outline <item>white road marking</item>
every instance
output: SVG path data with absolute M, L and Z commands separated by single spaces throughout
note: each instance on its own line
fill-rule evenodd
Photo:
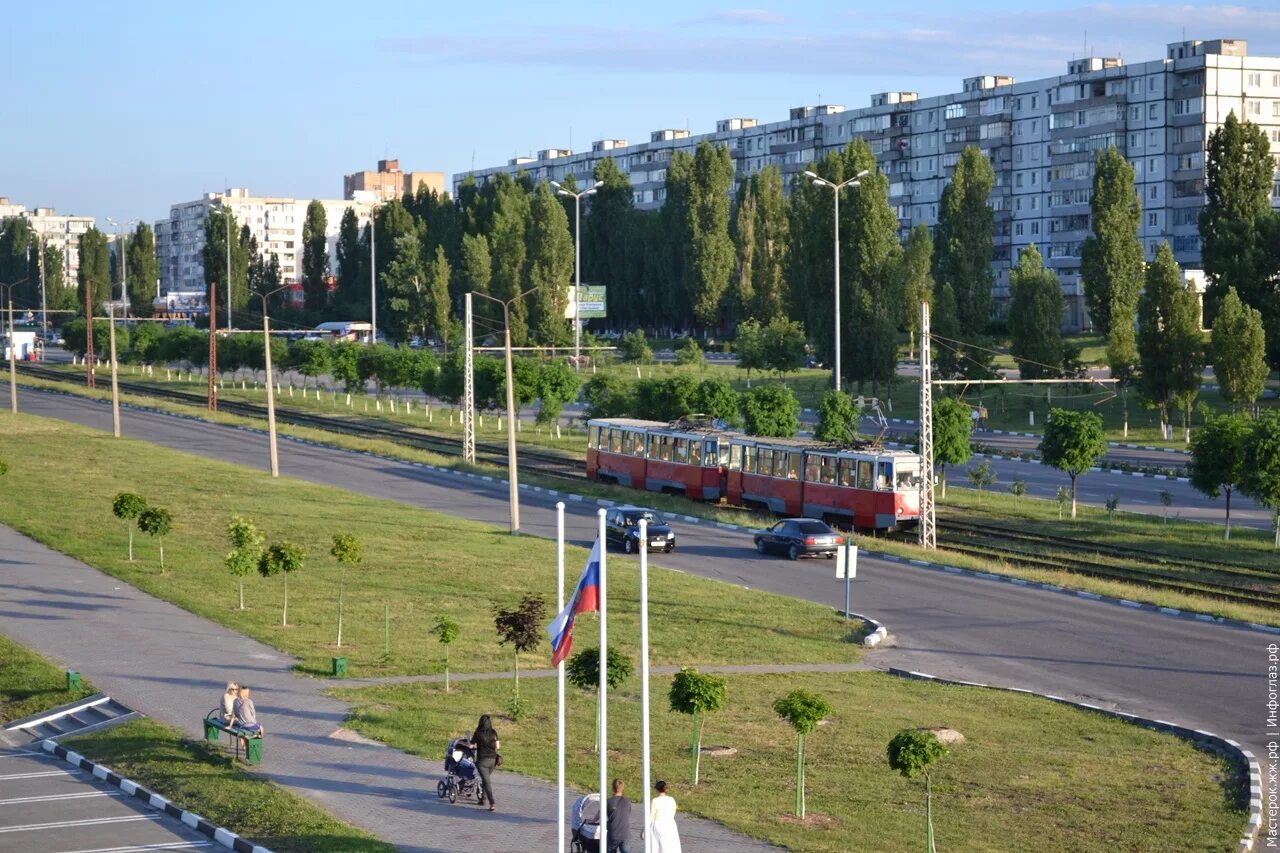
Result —
M 51 777 L 58 776 L 69 776 L 74 775 L 72 771 L 64 770 L 52 770 L 46 771 L 0 775 L 0 781 Z
M 31 831 L 41 831 L 54 829 L 112 824 L 142 821 L 156 821 L 160 819 L 160 814 L 146 814 L 144 815 L 129 815 L 104 818 L 53 822 L 12 826 L 0 827 L 0 833 L 5 833 Z
M 110 791 L 94 791 L 63 794 L 55 794 L 5 799 L 0 799 L 0 806 L 81 799 L 111 796 L 120 796 L 121 792 L 117 790 Z
M 73 851 L 61 851 L 61 853 L 140 853 L 147 851 L 181 850 L 208 847 L 211 842 L 203 841 L 176 841 L 151 844 L 123 846 L 119 847 L 84 849 Z

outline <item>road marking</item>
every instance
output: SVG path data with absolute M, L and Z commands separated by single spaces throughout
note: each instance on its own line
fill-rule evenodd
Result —
M 41 755 L 42 753 L 35 751 L 23 751 L 21 752 L 4 753 L 0 754 L 0 758 L 20 757 L 25 756 Z
M 152 844 L 124 846 L 118 847 L 84 849 L 72 851 L 61 851 L 61 853 L 140 853 L 148 851 L 181 850 L 208 847 L 211 843 L 207 841 L 176 841 Z
M 0 775 L 0 781 L 51 777 L 58 776 L 69 776 L 73 775 L 72 771 L 62 770 L 33 772 L 14 774 Z
M 94 791 L 65 794 L 55 794 L 5 799 L 0 799 L 0 806 L 9 805 L 81 799 L 109 796 L 120 796 L 121 792 L 117 790 L 109 791 Z
M 157 814 L 148 814 L 144 815 L 128 815 L 103 818 L 53 822 L 14 826 L 0 827 L 0 833 L 23 832 L 76 827 L 101 825 L 143 821 L 158 821 L 161 816 Z

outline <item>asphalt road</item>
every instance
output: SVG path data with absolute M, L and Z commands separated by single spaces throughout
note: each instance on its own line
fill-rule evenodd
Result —
M 863 557 L 854 587 L 853 608 L 887 624 L 897 647 L 876 651 L 869 658 L 877 666 L 900 666 L 949 677 L 1027 688 L 1211 731 L 1235 739 L 1263 756 L 1266 647 L 1273 635 L 1082 599 L 1070 595 L 959 576 Z M 350 452 L 283 441 L 280 450 L 282 474 L 504 526 L 508 518 L 506 486 L 500 481 L 486 482 Z M 676 522 L 679 547 L 672 555 L 655 555 L 653 564 L 839 607 L 844 594 L 828 561 L 793 562 L 756 556 L 746 533 Z M 267 439 L 255 433 L 158 414 L 125 412 L 125 434 L 200 455 L 263 469 Z M 110 409 L 85 399 L 24 392 L 20 401 L 24 411 L 110 429 Z M 554 536 L 554 497 L 528 492 L 522 498 L 522 534 Z M 596 507 L 588 502 L 568 502 L 567 535 L 582 545 L 594 536 Z M 1153 482 L 1095 474 L 1096 479 L 1139 485 Z M 1040 466 L 1017 463 L 1029 481 Z

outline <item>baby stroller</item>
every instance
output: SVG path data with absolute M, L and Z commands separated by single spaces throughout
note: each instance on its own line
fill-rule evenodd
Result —
M 452 739 L 446 747 L 444 762 L 446 778 L 438 782 L 437 791 L 438 797 L 442 799 L 447 798 L 450 803 L 456 803 L 459 796 L 468 797 L 474 795 L 478 804 L 484 802 L 483 785 L 478 775 L 474 759 L 474 751 L 471 747 L 469 737 L 464 736 Z
M 600 798 L 598 793 L 590 793 L 578 798 L 573 804 L 571 815 L 572 853 L 599 853 L 601 829 L 600 824 Z

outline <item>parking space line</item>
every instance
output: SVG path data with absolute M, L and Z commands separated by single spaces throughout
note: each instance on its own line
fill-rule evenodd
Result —
M 12 774 L 0 775 L 0 781 L 11 780 L 16 780 L 51 777 L 58 776 L 70 776 L 75 775 L 72 771 L 62 770 L 53 770 L 51 771 L 44 771 Z
M 120 796 L 122 792 L 115 790 L 108 791 L 93 791 L 64 794 L 54 794 L 5 799 L 0 799 L 0 806 L 82 799 L 111 796 Z
M 113 824 L 142 821 L 156 821 L 160 819 L 160 814 L 141 814 L 139 815 L 126 815 L 95 819 L 88 819 L 52 822 L 14 826 L 0 827 L 0 834 L 7 833 L 33 831 Z
M 21 751 L 19 752 L 12 752 L 0 753 L 0 758 L 20 757 L 27 756 L 42 755 L 43 753 L 32 751 Z
M 209 841 L 176 841 L 174 842 L 164 842 L 153 844 L 121 846 L 117 847 L 84 849 L 72 851 L 60 851 L 60 853 L 142 853 L 148 851 L 182 850 L 200 848 L 211 846 Z

